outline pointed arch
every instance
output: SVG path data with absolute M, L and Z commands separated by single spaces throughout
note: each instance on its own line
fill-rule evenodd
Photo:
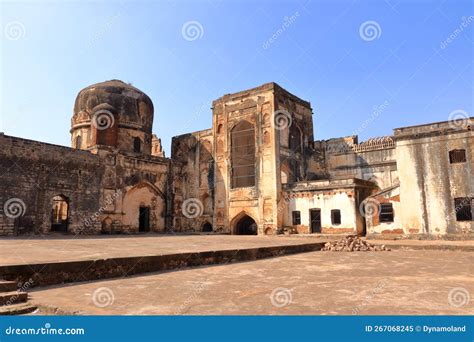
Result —
M 129 226 L 134 232 L 145 231 L 163 231 L 165 230 L 166 196 L 156 186 L 146 181 L 143 181 L 133 186 L 128 187 L 122 197 L 122 221 L 125 226 Z
M 303 136 L 302 131 L 301 129 L 296 122 L 293 121 L 290 127 L 289 132 L 289 149 L 294 153 L 302 153 L 302 152 L 303 140 L 302 142 Z
M 166 198 L 165 194 L 157 187 L 153 184 L 145 180 L 144 180 L 134 185 L 126 187 L 124 193 L 123 191 L 122 197 L 125 197 L 126 194 L 135 189 L 139 189 L 141 188 L 148 187 L 152 192 L 158 196 L 159 196 L 164 199 Z
M 258 235 L 258 226 L 254 217 L 248 213 L 244 210 L 237 214 L 231 221 L 231 233 L 235 235 Z

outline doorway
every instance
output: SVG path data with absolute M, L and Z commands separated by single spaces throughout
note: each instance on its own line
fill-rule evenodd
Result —
M 149 222 L 150 218 L 150 207 L 141 206 L 140 208 L 139 206 L 139 232 L 149 232 L 150 230 L 150 226 Z
M 202 230 L 202 232 L 212 232 L 213 230 L 213 229 L 212 225 L 208 222 L 207 222 L 203 225 Z
M 257 229 L 257 225 L 253 219 L 249 216 L 245 215 L 238 221 L 235 227 L 235 234 L 240 235 L 257 235 L 258 231 Z
M 51 231 L 62 232 L 67 232 L 68 226 L 68 200 L 65 196 L 61 195 L 56 195 L 58 196 L 53 197 L 53 201 L 51 213 Z
M 311 233 L 321 233 L 321 209 L 310 209 L 310 221 Z

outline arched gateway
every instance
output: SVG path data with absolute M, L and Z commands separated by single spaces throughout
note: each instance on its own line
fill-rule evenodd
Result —
M 256 222 L 249 216 L 245 214 L 239 219 L 235 222 L 233 232 L 237 235 L 257 235 L 258 231 Z

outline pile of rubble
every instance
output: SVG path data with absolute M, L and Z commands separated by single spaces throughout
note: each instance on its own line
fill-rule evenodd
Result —
M 350 235 L 338 240 L 326 243 L 322 250 L 325 251 L 346 251 L 350 252 L 355 251 L 389 251 L 391 250 L 384 245 L 373 245 L 364 240 L 360 239 L 355 235 Z

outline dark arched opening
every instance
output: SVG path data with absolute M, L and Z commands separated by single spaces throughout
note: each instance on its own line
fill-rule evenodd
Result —
M 212 232 L 213 230 L 213 229 L 212 225 L 208 222 L 207 222 L 203 225 L 202 230 L 202 232 Z
M 53 199 L 51 214 L 51 231 L 67 232 L 68 225 L 68 221 L 69 205 L 68 200 L 65 196 L 61 195 L 56 195 Z
M 249 216 L 245 215 L 236 223 L 235 230 L 235 234 L 240 235 L 257 235 L 257 225 L 255 221 Z
M 81 149 L 82 143 L 82 138 L 79 134 L 76 138 L 75 144 L 75 148 L 77 149 Z

